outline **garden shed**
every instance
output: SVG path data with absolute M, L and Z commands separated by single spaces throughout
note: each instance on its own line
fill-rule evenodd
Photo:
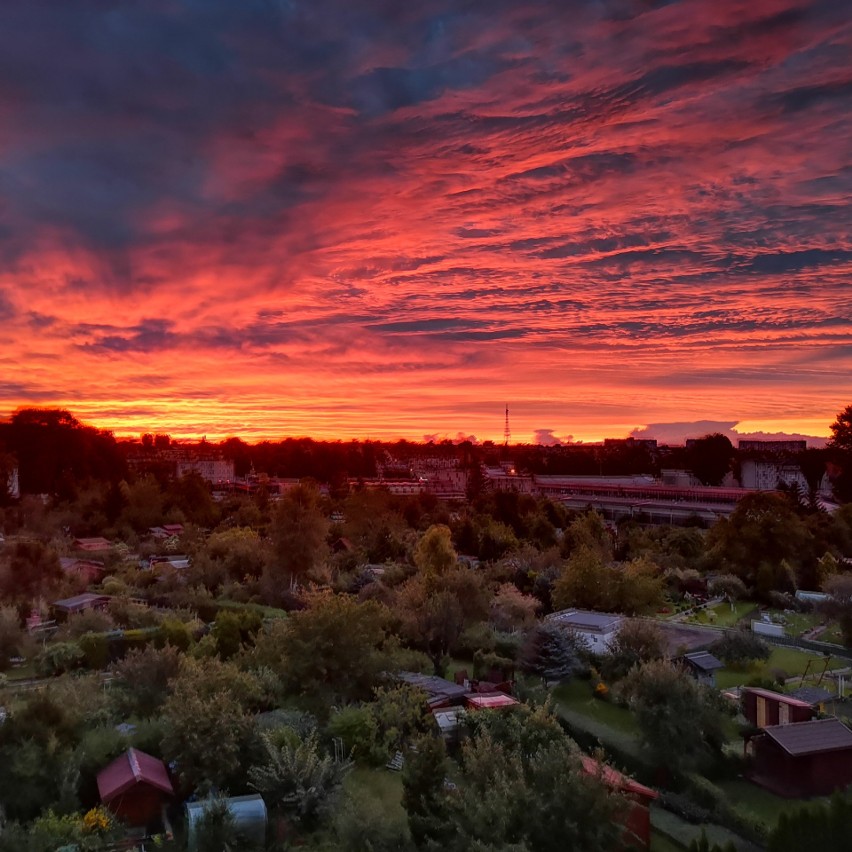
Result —
M 752 780 L 779 795 L 794 798 L 829 795 L 836 790 L 842 790 L 852 784 L 852 731 L 835 717 L 766 728 L 753 739 L 754 765 L 751 774 Z
M 814 716 L 815 712 L 811 705 L 805 701 L 792 696 L 757 687 L 744 687 L 741 694 L 743 714 L 752 726 L 759 728 L 803 722 L 811 720 Z
M 162 761 L 134 748 L 130 749 L 99 772 L 96 778 L 101 801 L 121 820 L 132 826 L 145 826 L 157 823 L 161 819 L 162 809 L 174 796 L 174 790 L 166 768 Z
M 236 827 L 250 843 L 263 847 L 266 841 L 267 811 L 263 798 L 258 794 L 254 794 L 223 799 L 235 822 Z M 186 803 L 185 808 L 187 835 L 187 847 L 190 852 L 197 850 L 197 835 L 198 825 L 206 810 L 215 800 L 209 799 Z

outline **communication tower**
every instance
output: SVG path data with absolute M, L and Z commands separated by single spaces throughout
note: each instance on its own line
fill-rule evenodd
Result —
M 511 436 L 509 420 L 509 409 L 507 403 L 505 410 L 504 442 L 504 448 L 509 446 Z

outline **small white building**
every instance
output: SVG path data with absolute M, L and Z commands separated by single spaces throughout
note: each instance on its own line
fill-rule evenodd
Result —
M 607 652 L 624 620 L 622 616 L 606 613 L 573 609 L 567 609 L 549 615 L 546 619 L 571 631 L 582 639 L 586 644 L 591 652 L 601 654 Z

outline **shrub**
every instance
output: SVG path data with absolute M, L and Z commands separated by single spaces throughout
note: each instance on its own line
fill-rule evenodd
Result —
M 81 649 L 84 655 L 86 667 L 96 670 L 100 670 L 106 667 L 109 660 L 109 642 L 106 636 L 102 633 L 87 633 L 80 637 L 78 641 Z
M 56 643 L 48 646 L 40 653 L 36 661 L 36 668 L 39 674 L 46 676 L 53 676 L 77 669 L 83 665 L 85 654 L 78 643 L 69 641 Z

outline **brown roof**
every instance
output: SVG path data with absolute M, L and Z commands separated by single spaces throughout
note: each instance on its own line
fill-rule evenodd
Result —
M 852 749 L 852 731 L 835 718 L 831 718 L 784 725 L 766 727 L 763 731 L 791 755 L 797 756 L 837 750 Z
M 165 766 L 161 760 L 131 747 L 127 752 L 115 760 L 98 773 L 97 780 L 99 793 L 102 801 L 108 803 L 138 784 L 147 784 L 173 796 L 174 791 Z

